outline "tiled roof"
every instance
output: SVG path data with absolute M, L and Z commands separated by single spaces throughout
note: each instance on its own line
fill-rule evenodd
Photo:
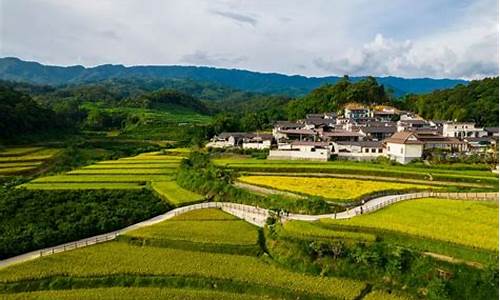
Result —
M 403 132 L 397 132 L 394 134 L 389 138 L 384 140 L 385 143 L 407 144 L 423 144 L 423 142 L 419 141 L 413 132 L 401 131 Z

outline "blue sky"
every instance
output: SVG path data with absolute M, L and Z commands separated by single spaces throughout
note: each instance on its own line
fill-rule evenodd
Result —
M 163 64 L 201 65 L 313 76 L 340 75 L 362 75 L 447 78 L 479 78 L 498 75 L 498 0 L 422 0 L 418 1 L 402 0 L 371 1 L 367 0 L 334 1 L 326 0 L 257 0 L 253 1 L 215 0 L 98 0 L 0 0 L 0 56 L 15 56 L 48 64 L 67 65 L 81 64 L 87 66 L 109 63 L 130 65 Z

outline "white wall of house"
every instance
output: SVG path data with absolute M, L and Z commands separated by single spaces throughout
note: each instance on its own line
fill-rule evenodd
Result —
M 269 140 L 263 140 L 265 141 L 257 142 L 243 142 L 242 147 L 243 145 L 243 149 L 257 149 L 261 150 L 266 149 L 270 149 L 271 145 L 271 141 Z
M 423 149 L 423 144 L 406 144 L 392 143 L 388 142 L 386 146 L 386 155 L 391 159 L 403 164 L 409 163 L 411 161 L 422 157 Z
M 455 137 L 461 139 L 468 137 L 480 137 L 487 136 L 487 132 L 482 128 L 476 128 L 474 123 L 466 122 L 461 123 L 456 122 L 452 123 L 443 123 L 443 136 L 450 137 Z
M 207 149 L 208 148 L 225 148 L 234 147 L 234 142 L 232 143 L 228 141 L 213 141 L 206 144 Z
M 269 154 L 268 159 L 274 160 L 278 159 L 289 160 L 310 160 L 327 161 L 330 157 L 330 151 L 327 149 L 316 149 L 312 152 L 301 151 L 295 150 L 271 150 Z

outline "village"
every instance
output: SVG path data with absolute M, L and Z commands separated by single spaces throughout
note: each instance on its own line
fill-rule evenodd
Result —
M 348 103 L 341 111 L 317 114 L 308 114 L 305 119 L 294 121 L 276 121 L 272 133 L 224 132 L 213 137 L 206 147 L 211 148 L 223 148 L 269 150 L 268 159 L 328 161 L 333 158 L 351 160 L 373 160 L 379 157 L 386 157 L 401 164 L 405 164 L 422 158 L 427 151 L 441 151 L 449 155 L 457 155 L 484 154 L 498 151 L 498 127 L 478 128 L 474 122 L 463 122 L 435 120 L 426 120 L 414 113 L 400 110 L 391 106 L 381 105 L 368 106 L 357 103 Z

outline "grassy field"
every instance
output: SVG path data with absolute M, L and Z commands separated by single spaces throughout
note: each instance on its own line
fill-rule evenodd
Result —
M 30 189 L 42 189 L 46 190 L 55 189 L 99 189 L 103 188 L 110 189 L 132 189 L 143 188 L 148 183 L 157 183 L 161 186 L 160 182 L 171 181 L 174 174 L 179 165 L 180 161 L 179 156 L 166 155 L 162 155 L 158 152 L 142 154 L 113 161 L 104 161 L 59 175 L 40 177 L 20 186 Z M 186 201 L 192 201 L 194 196 L 187 193 L 183 194 L 180 191 L 175 200 L 180 203 L 183 199 L 178 197 L 189 197 Z M 145 163 L 145 161 L 153 161 L 153 163 Z
M 0 175 L 20 175 L 35 172 L 42 167 L 60 153 L 60 149 L 37 147 L 14 147 L 10 148 L 6 148 L 0 149 Z
M 355 200 L 364 195 L 370 194 L 387 190 L 395 191 L 400 190 L 422 190 L 434 188 L 430 186 L 411 184 L 351 179 L 329 178 L 313 178 L 303 177 L 281 176 L 240 176 L 239 180 L 246 183 L 258 185 L 296 193 L 319 196 L 330 199 L 349 202 Z
M 483 166 L 476 169 L 464 169 L 449 167 L 428 167 L 420 165 L 410 166 L 379 164 L 368 162 L 334 161 L 330 162 L 299 161 L 289 160 L 265 160 L 241 157 L 234 158 L 224 158 L 214 159 L 214 163 L 241 171 L 301 173 L 305 172 L 312 173 L 319 173 L 345 174 L 381 177 L 391 177 L 435 181 L 480 183 L 498 188 L 498 175 L 493 173 L 489 170 L 485 170 Z
M 162 197 L 172 204 L 176 206 L 192 203 L 198 202 L 204 199 L 203 196 L 187 190 L 182 188 L 174 181 L 153 181 L 151 185 L 154 190 Z
M 350 219 L 344 220 L 322 219 L 323 224 L 332 224 L 355 227 L 379 229 L 399 232 L 428 239 L 449 242 L 460 245 L 492 251 L 498 251 L 498 203 L 439 199 L 421 199 L 397 203 L 379 211 Z

